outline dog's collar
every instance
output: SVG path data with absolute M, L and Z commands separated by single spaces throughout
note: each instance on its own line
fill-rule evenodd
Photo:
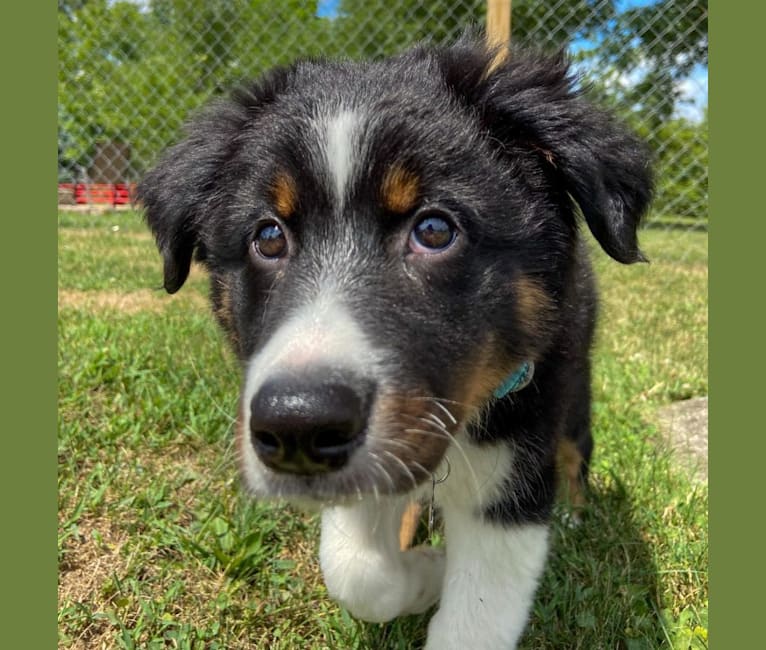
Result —
M 507 394 L 521 390 L 527 386 L 531 381 L 534 374 L 535 365 L 533 361 L 525 361 L 510 374 L 493 393 L 495 397 L 499 399 L 505 397 Z

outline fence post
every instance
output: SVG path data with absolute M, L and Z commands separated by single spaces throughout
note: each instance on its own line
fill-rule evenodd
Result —
M 486 19 L 487 29 L 487 41 L 492 46 L 498 46 L 506 50 L 510 44 L 511 32 L 511 10 L 512 0 L 487 0 L 487 15 Z

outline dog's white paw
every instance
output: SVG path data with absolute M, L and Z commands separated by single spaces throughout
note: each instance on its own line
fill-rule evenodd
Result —
M 402 613 L 409 614 L 418 614 L 425 611 L 439 600 L 444 576 L 446 557 L 444 549 L 422 545 L 408 550 L 403 553 L 405 564 L 409 566 L 412 574 L 417 575 L 420 589 L 413 594 L 413 599 L 410 606 Z
M 383 623 L 404 614 L 414 614 L 424 612 L 439 599 L 445 566 L 445 558 L 443 550 L 427 547 L 416 547 L 387 558 L 378 554 L 360 554 L 344 566 L 331 571 L 325 566 L 325 582 L 330 596 L 345 608 L 356 618 L 370 622 Z

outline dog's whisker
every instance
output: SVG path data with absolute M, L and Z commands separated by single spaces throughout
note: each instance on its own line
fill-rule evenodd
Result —
M 435 428 L 432 429 L 425 429 L 410 427 L 402 429 L 404 433 L 415 433 L 427 436 L 443 438 L 449 440 L 465 457 L 465 453 L 459 441 L 449 430 L 440 427 L 430 420 L 423 420 L 423 422 Z M 466 455 L 466 462 L 469 462 Z
M 449 439 L 448 433 L 438 430 L 428 430 L 416 428 L 405 428 L 402 432 L 409 433 L 414 433 L 421 434 L 427 436 L 432 436 Z
M 396 486 L 394 481 L 376 453 L 370 450 L 370 455 L 373 459 L 373 463 L 386 480 L 390 487 L 389 494 L 394 494 L 396 491 Z
M 423 417 L 417 417 L 418 421 L 435 428 L 435 430 L 447 433 L 448 431 L 447 427 L 442 423 L 434 419 Z
M 425 476 L 426 475 L 433 474 L 427 470 L 426 469 L 422 464 L 417 461 L 413 460 L 410 460 L 411 464 L 415 466 L 422 471 Z
M 384 437 L 378 437 L 375 442 L 382 443 L 397 446 L 404 449 L 407 453 L 411 453 L 417 450 L 417 447 L 406 440 L 396 438 Z
M 404 440 L 393 438 L 378 438 L 376 442 L 386 445 L 397 447 L 404 449 L 407 454 L 412 454 L 412 452 L 417 450 L 416 446 Z M 412 458 L 408 458 L 408 462 L 422 472 L 424 476 L 432 475 L 432 472 L 428 470 L 420 463 Z M 387 455 L 393 455 L 390 451 Z
M 370 481 L 374 502 L 379 505 L 381 500 L 377 483 L 374 479 Z M 375 518 L 374 522 L 372 526 L 372 531 L 375 532 L 377 531 L 381 523 L 381 508 L 375 508 Z M 380 464 L 375 460 L 373 460 L 373 466 L 377 466 L 380 467 Z
M 443 411 L 451 421 L 453 425 L 457 425 L 458 423 L 457 419 L 453 415 L 450 410 L 439 401 L 435 398 L 431 398 L 432 403 Z
M 457 450 L 463 461 L 471 477 L 476 495 L 480 492 L 481 484 L 472 463 L 461 443 L 454 434 L 445 429 L 433 430 L 426 430 L 414 428 L 408 428 L 403 430 L 406 433 L 417 433 L 428 436 L 436 436 L 448 439 Z M 433 427 L 436 423 L 429 421 Z
M 434 414 L 430 412 L 426 413 L 430 419 L 431 419 L 438 424 L 441 428 L 446 429 L 446 424 L 439 418 Z
M 446 425 L 441 424 L 433 419 L 419 415 L 414 415 L 407 413 L 402 413 L 401 416 L 424 424 L 430 427 L 434 427 L 438 431 L 448 432 Z M 430 415 L 430 413 L 426 411 L 426 415 Z
M 413 489 L 416 489 L 418 485 L 417 481 L 414 475 L 407 465 L 397 456 L 391 452 L 387 450 L 382 450 L 384 454 L 390 457 L 402 467 L 412 483 Z
M 377 474 L 382 476 L 384 480 L 388 483 L 390 487 L 388 493 L 391 494 L 394 490 L 394 484 L 393 480 L 387 471 L 380 457 L 373 451 L 369 451 L 370 458 L 374 469 L 377 470 Z M 371 488 L 373 492 L 373 497 L 376 504 L 380 504 L 382 501 L 379 484 L 373 475 L 370 479 Z M 379 520 L 379 513 L 376 517 L 376 527 Z M 377 512 L 381 512 L 379 508 Z
M 409 399 L 427 401 L 431 401 L 436 403 L 449 404 L 466 408 L 472 408 L 475 406 L 468 403 L 446 398 L 439 397 L 433 396 L 414 396 Z

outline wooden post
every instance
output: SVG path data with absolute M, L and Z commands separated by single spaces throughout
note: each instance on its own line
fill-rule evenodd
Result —
M 487 32 L 486 34 L 488 43 L 494 47 L 501 46 L 505 51 L 510 44 L 511 32 L 511 8 L 512 0 L 487 0 Z

